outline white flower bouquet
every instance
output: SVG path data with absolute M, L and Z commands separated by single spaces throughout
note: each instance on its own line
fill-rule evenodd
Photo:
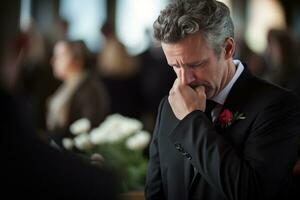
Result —
M 143 125 L 140 121 L 117 114 L 114 114 L 107 117 L 104 122 L 94 129 L 90 131 L 90 122 L 86 119 L 81 119 L 73 123 L 70 127 L 70 131 L 75 135 L 74 139 L 68 138 L 63 138 L 63 144 L 66 149 L 71 150 L 75 148 L 79 150 L 89 157 L 95 153 L 101 154 L 104 159 L 104 165 L 110 167 L 120 174 L 122 181 L 122 188 L 124 192 L 132 190 L 142 189 L 144 185 L 147 166 L 147 160 L 143 155 L 144 149 L 148 146 L 150 139 L 150 134 L 142 129 Z

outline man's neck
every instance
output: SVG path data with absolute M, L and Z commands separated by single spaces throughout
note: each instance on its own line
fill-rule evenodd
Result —
M 228 77 L 226 85 L 231 81 L 234 76 L 236 72 L 236 68 L 235 63 L 234 65 L 232 58 L 230 62 L 229 61 L 228 74 L 229 76 Z
M 226 76 L 224 77 L 224 81 L 221 88 L 220 89 L 221 92 L 232 79 L 233 78 L 236 71 L 236 67 L 235 64 L 234 64 L 232 59 L 230 59 L 227 64 L 228 67 L 226 69 L 227 71 L 225 72 Z
M 212 99 L 222 105 L 225 101 L 232 87 L 235 83 L 243 71 L 244 70 L 244 66 L 240 62 L 239 60 L 234 60 L 236 61 L 232 61 L 232 65 L 227 67 L 226 70 L 227 70 L 225 75 L 224 76 L 224 81 L 225 85 L 217 95 L 212 98 Z

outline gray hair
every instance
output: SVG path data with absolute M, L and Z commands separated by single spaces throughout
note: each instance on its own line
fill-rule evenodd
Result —
M 231 18 L 229 9 L 224 3 L 213 0 L 178 0 L 168 5 L 165 9 L 161 11 L 159 16 L 153 25 L 154 31 L 154 36 L 158 41 L 166 43 L 174 43 L 179 41 L 190 35 L 200 31 L 204 34 L 205 39 L 214 50 L 217 55 L 219 55 L 221 51 L 221 47 L 223 44 L 226 38 L 234 37 L 234 26 Z

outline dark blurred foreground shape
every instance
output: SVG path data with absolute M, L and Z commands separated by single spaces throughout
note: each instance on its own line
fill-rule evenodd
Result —
M 8 199 L 13 199 L 17 197 L 24 199 L 80 199 L 115 199 L 117 192 L 117 184 L 115 176 L 110 172 L 97 166 L 93 166 L 87 161 L 82 160 L 78 157 L 57 150 L 41 142 L 37 139 L 28 119 L 26 107 L 26 101 L 21 98 L 16 99 L 8 95 L 4 92 L 0 90 L 1 124 L 1 136 L 0 145 L 2 157 L 1 164 L 1 193 Z

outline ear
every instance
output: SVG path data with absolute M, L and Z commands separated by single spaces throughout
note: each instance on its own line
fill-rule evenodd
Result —
M 226 37 L 224 44 L 225 55 L 225 59 L 228 59 L 233 57 L 235 50 L 235 42 L 233 38 L 231 37 L 227 38 Z

